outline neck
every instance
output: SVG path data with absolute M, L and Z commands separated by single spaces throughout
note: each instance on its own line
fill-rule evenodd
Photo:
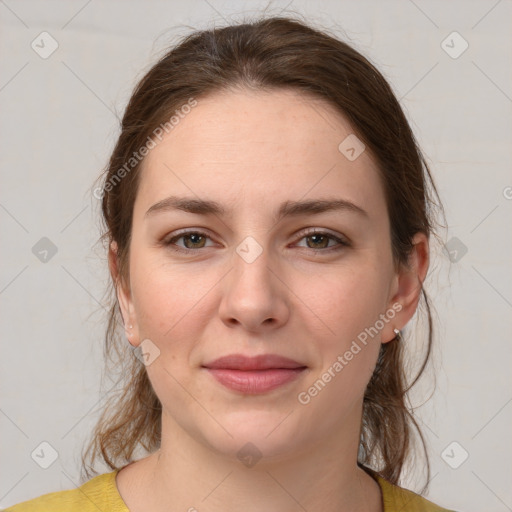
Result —
M 251 467 L 245 465 L 237 458 L 216 452 L 197 441 L 180 427 L 170 418 L 162 415 L 162 445 L 158 451 L 145 459 L 144 471 L 140 472 L 138 481 L 142 497 L 140 510 L 155 512 L 175 510 L 221 512 L 243 509 L 248 512 L 290 512 L 300 510 L 311 512 L 382 512 L 380 486 L 364 471 L 357 466 L 357 451 L 350 448 L 358 446 L 359 430 L 337 434 L 336 441 L 325 439 L 315 445 L 284 456 L 268 458 L 263 457 Z M 130 506 L 131 510 L 137 512 L 139 508 Z

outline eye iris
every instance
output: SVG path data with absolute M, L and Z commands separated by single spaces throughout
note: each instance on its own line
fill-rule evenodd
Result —
M 319 234 L 315 234 L 307 237 L 307 239 L 312 240 L 314 245 L 315 244 L 316 244 L 322 240 L 319 239 L 323 239 L 324 243 L 319 246 L 320 245 L 315 245 L 316 246 L 311 248 L 319 248 L 317 247 L 323 248 L 328 246 L 328 237 L 324 235 Z
M 192 248 L 203 247 L 204 245 L 205 239 L 206 238 L 201 235 L 196 233 L 192 233 L 184 236 L 184 240 L 186 248 Z M 198 241 L 198 239 L 202 239 L 203 244 L 199 245 L 197 245 Z M 189 243 L 188 242 L 192 240 L 192 245 L 191 247 Z

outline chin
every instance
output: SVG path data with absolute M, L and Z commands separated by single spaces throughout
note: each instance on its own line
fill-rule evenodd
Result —
M 290 414 L 293 408 L 289 407 L 284 411 L 257 410 L 232 412 L 227 417 L 217 419 L 231 435 L 229 435 L 221 428 L 206 432 L 202 432 L 203 441 L 213 450 L 230 459 L 237 459 L 242 463 L 250 467 L 245 461 L 249 460 L 256 461 L 260 467 L 266 462 L 274 463 L 297 452 L 298 447 L 303 446 L 304 442 L 294 414 Z

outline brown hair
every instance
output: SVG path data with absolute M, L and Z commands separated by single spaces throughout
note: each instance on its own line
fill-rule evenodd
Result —
M 399 103 L 384 77 L 369 61 L 349 45 L 300 21 L 283 17 L 271 17 L 246 23 L 192 33 L 162 57 L 138 83 L 125 110 L 120 135 L 102 178 L 102 211 L 105 230 L 101 239 L 109 245 L 112 240 L 117 241 L 119 276 L 128 280 L 129 249 L 134 201 L 137 193 L 142 160 L 120 176 L 119 171 L 154 134 L 154 130 L 170 119 L 174 112 L 193 98 L 197 100 L 215 92 L 244 87 L 256 90 L 292 89 L 324 100 L 345 116 L 379 164 L 390 220 L 392 249 L 395 266 L 407 265 L 414 235 L 420 231 L 429 236 L 433 231 L 433 205 L 443 208 L 432 200 L 439 197 L 428 167 Z M 97 424 L 82 463 L 90 456 L 90 468 L 99 455 L 113 470 L 133 461 L 136 449 L 142 447 L 149 453 L 159 448 L 161 433 L 161 404 L 153 390 L 144 365 L 132 354 L 127 342 L 116 330 L 121 318 L 115 292 L 115 283 L 110 282 L 109 294 L 112 300 L 104 349 L 107 361 L 111 360 L 121 376 L 119 390 L 112 395 Z M 408 387 L 404 368 L 402 339 L 398 338 L 381 346 L 377 364 L 364 396 L 359 461 L 396 485 L 411 448 L 413 428 L 417 429 L 425 449 L 425 443 L 407 400 L 407 393 L 423 372 L 432 348 L 432 318 L 428 298 L 422 286 L 428 319 L 428 343 L 418 374 Z M 92 474 L 86 469 L 87 479 Z

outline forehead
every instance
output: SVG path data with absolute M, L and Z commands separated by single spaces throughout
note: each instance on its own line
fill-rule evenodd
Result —
M 376 214 L 381 214 L 385 204 L 378 169 L 368 150 L 363 151 L 355 160 L 349 160 L 339 147 L 354 131 L 348 120 L 326 102 L 294 91 L 283 90 L 270 92 L 254 91 L 224 92 L 198 99 L 197 103 L 145 157 L 136 205 L 148 208 L 153 203 L 170 195 L 194 195 L 204 199 L 212 199 L 233 208 L 269 206 L 275 200 L 276 204 L 291 198 L 339 196 L 357 203 L 371 204 Z

